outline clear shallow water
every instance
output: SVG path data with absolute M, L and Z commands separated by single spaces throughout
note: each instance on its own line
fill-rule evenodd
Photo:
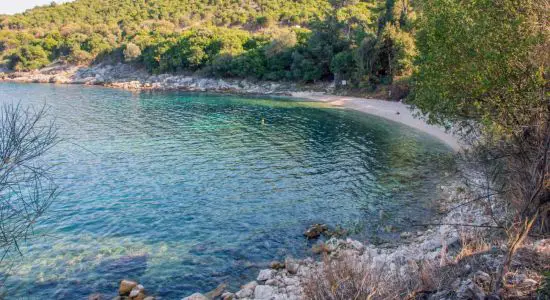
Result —
M 37 236 L 26 244 L 24 255 L 11 270 L 5 286 L 9 298 L 36 297 L 43 299 L 83 299 L 98 291 L 114 297 L 120 278 L 138 279 L 151 292 L 166 299 L 178 299 L 197 291 L 207 292 L 223 281 L 237 286 L 251 279 L 273 259 L 283 259 L 286 255 L 305 256 L 311 246 L 301 235 L 306 227 L 316 222 L 343 226 L 354 231 L 358 239 L 392 238 L 384 229 L 389 225 L 401 229 L 411 221 L 429 218 L 431 201 L 437 198 L 435 187 L 441 174 L 438 158 L 451 150 L 444 144 L 421 132 L 377 117 L 325 107 L 318 103 L 178 93 L 138 93 L 94 87 L 72 86 L 0 84 L 0 101 L 39 106 L 46 102 L 56 120 L 64 141 L 46 159 L 57 164 L 55 174 L 62 193 L 36 228 Z

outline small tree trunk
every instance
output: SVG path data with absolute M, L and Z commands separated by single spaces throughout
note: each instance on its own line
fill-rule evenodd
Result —
M 494 291 L 496 294 L 504 286 L 505 282 L 505 277 L 509 270 L 511 263 L 516 252 L 523 243 L 526 238 L 531 230 L 539 215 L 538 209 L 537 212 L 522 224 L 518 231 L 515 235 L 513 239 L 510 240 L 509 246 L 502 266 L 500 271 L 499 278 L 496 283 Z

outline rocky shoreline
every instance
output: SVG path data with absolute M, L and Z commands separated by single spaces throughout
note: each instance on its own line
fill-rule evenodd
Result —
M 239 291 L 222 293 L 221 299 L 227 300 L 234 299 L 281 300 L 304 299 L 304 291 L 303 286 L 313 277 L 317 277 L 331 260 L 344 257 L 359 264 L 368 262 L 373 268 L 397 273 L 403 276 L 419 271 L 414 266 L 421 261 L 432 261 L 439 262 L 443 248 L 447 249 L 456 246 L 460 241 L 460 230 L 454 226 L 447 225 L 416 232 L 402 232 L 401 237 L 401 244 L 397 246 L 388 245 L 378 246 L 350 239 L 339 239 L 333 238 L 324 243 L 323 249 L 329 260 L 319 261 L 310 257 L 299 261 L 288 256 L 283 263 L 273 262 L 270 268 L 261 270 L 258 275 L 256 280 L 243 285 Z M 474 205 L 465 205 L 453 213 L 436 220 L 439 223 L 453 224 L 467 222 L 471 224 L 485 224 L 489 221 L 488 217 L 480 213 L 480 209 Z M 439 205 L 444 210 L 457 203 L 456 200 L 466 201 L 468 195 L 459 193 L 460 189 L 457 184 L 440 187 L 443 198 Z M 197 293 L 183 299 L 186 300 L 204 300 L 209 298 L 201 294 Z M 429 299 L 443 299 L 445 298 L 436 296 Z M 458 288 L 469 282 L 460 282 Z
M 334 86 L 326 83 L 312 84 L 305 87 L 295 83 L 282 82 L 255 82 L 244 79 L 227 79 L 207 78 L 188 75 L 177 75 L 169 74 L 151 75 L 147 71 L 128 64 L 119 63 L 114 65 L 108 64 L 101 64 L 90 66 L 75 66 L 60 64 L 55 64 L 39 70 L 30 72 L 0 72 L 0 81 L 24 83 L 46 83 L 96 85 L 131 90 L 178 90 L 196 92 L 211 92 L 241 94 L 256 94 L 289 96 L 294 92 L 305 91 L 330 92 L 334 90 Z
M 317 260 L 311 257 L 299 260 L 288 257 L 282 262 L 272 262 L 269 268 L 261 270 L 256 279 L 244 285 L 237 292 L 225 291 L 219 294 L 219 299 L 228 300 L 234 299 L 259 300 L 283 300 L 306 299 L 306 290 L 312 281 L 317 282 L 322 281 L 327 268 L 335 262 L 349 261 L 351 266 L 377 274 L 381 280 L 400 278 L 405 281 L 418 276 L 424 266 L 430 265 L 442 268 L 449 266 L 454 268 L 453 276 L 446 279 L 446 283 L 435 290 L 428 291 L 420 299 L 487 299 L 499 299 L 489 294 L 492 282 L 491 275 L 498 271 L 504 254 L 504 249 L 491 249 L 479 253 L 475 260 L 476 264 L 458 261 L 459 253 L 464 246 L 466 236 L 470 236 L 481 229 L 474 227 L 466 227 L 451 225 L 420 227 L 418 231 L 402 232 L 400 241 L 396 244 L 375 245 L 351 239 L 343 239 L 331 238 L 321 246 L 325 259 Z M 451 213 L 443 213 L 437 218 L 433 220 L 434 224 L 454 224 L 485 225 L 492 224 L 491 218 L 477 202 L 471 203 L 472 195 L 466 192 L 464 186 L 457 182 L 440 186 L 442 198 L 437 204 L 440 211 L 447 212 L 452 208 Z M 540 284 L 525 274 L 517 273 L 510 279 L 514 284 L 532 292 Z M 540 252 L 550 254 L 550 239 L 532 242 L 524 247 Z M 187 300 L 205 300 L 213 298 L 197 293 L 182 299 Z M 525 296 L 519 292 L 516 296 L 521 297 Z
M 445 299 L 532 299 L 533 295 L 541 286 L 542 279 L 537 277 L 527 269 L 520 268 L 507 278 L 508 282 L 513 288 L 506 297 L 501 298 L 491 293 L 494 277 L 500 268 L 505 248 L 501 243 L 484 245 L 482 251 L 468 248 L 473 241 L 468 238 L 480 233 L 482 227 L 492 224 L 491 216 L 484 209 L 483 204 L 472 200 L 473 194 L 452 175 L 439 187 L 441 196 L 435 207 L 442 213 L 432 220 L 434 226 L 418 227 L 419 230 L 402 232 L 398 243 L 377 245 L 348 238 L 344 239 L 332 238 L 325 242 L 318 241 L 322 259 L 311 257 L 300 259 L 286 257 L 282 262 L 274 261 L 266 268 L 259 271 L 256 279 L 245 284 L 237 291 L 227 290 L 227 286 L 224 282 L 210 292 L 198 292 L 183 298 L 182 300 L 211 300 L 215 299 L 230 300 L 238 299 L 247 300 L 279 300 L 324 299 L 311 297 L 312 282 L 323 284 L 326 279 L 326 272 L 339 263 L 344 262 L 366 275 L 376 275 L 378 281 L 369 283 L 387 285 L 391 288 L 400 289 L 394 283 L 406 285 L 423 276 L 422 280 L 433 280 L 438 282 L 435 288 L 411 295 L 400 295 L 393 298 L 441 300 Z M 121 280 L 117 300 L 154 300 L 154 296 L 149 295 L 143 286 L 134 281 Z M 550 262 L 550 238 L 528 241 L 523 248 L 543 257 L 542 261 Z M 449 269 L 453 272 L 425 273 L 428 267 L 439 270 Z M 309 237 L 310 229 L 304 233 L 306 239 L 317 238 L 317 232 Z M 99 300 L 103 299 L 100 294 L 93 294 L 89 299 Z M 455 224 L 467 224 L 473 226 L 459 226 Z M 429 278 L 429 276 L 440 276 L 443 278 Z M 521 266 L 522 262 L 517 262 L 516 267 Z M 372 299 L 386 299 L 383 297 L 375 297 Z
M 304 85 L 290 82 L 272 82 L 252 81 L 245 79 L 231 79 L 207 78 L 188 75 L 180 75 L 168 74 L 152 75 L 143 70 L 128 64 L 119 63 L 114 65 L 108 64 L 100 64 L 92 66 L 73 66 L 61 64 L 53 64 L 43 69 L 31 72 L 0 72 L 0 82 L 70 84 L 93 85 L 136 91 L 158 91 L 175 90 L 193 92 L 204 92 L 225 93 L 241 95 L 282 96 L 309 101 L 323 102 L 330 106 L 350 109 L 377 116 L 391 120 L 425 132 L 443 141 L 456 151 L 460 150 L 463 146 L 457 138 L 442 128 L 428 124 L 422 119 L 407 105 L 401 102 L 342 96 L 335 94 L 346 90 L 336 90 L 334 84 L 325 82 Z

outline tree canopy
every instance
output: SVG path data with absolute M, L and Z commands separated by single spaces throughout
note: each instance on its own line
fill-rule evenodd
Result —
M 548 113 L 548 100 L 545 90 L 550 59 L 548 39 L 549 35 L 548 27 L 547 10 L 543 8 L 544 3 L 534 0 L 487 0 L 473 1 L 425 0 L 423 4 L 417 43 L 420 53 L 417 61 L 419 68 L 415 77 L 414 102 L 422 109 L 429 114 L 432 121 L 443 123 L 448 120 L 476 120 L 488 127 L 503 132 L 516 129 L 529 124 L 536 113 Z
M 143 66 L 153 73 L 174 72 L 199 72 L 203 75 L 230 77 L 249 77 L 266 80 L 297 80 L 306 82 L 331 79 L 346 80 L 357 87 L 372 86 L 378 83 L 390 83 L 396 78 L 411 75 L 413 68 L 413 58 L 416 52 L 413 38 L 415 14 L 408 0 L 347 0 L 343 1 L 315 0 L 249 0 L 77 0 L 71 3 L 38 7 L 18 15 L 0 17 L 0 55 L 9 69 L 24 71 L 37 69 L 58 60 L 74 64 L 86 64 L 105 61 L 124 61 Z

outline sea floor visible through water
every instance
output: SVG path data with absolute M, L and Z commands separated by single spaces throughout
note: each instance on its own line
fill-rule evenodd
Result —
M 63 141 L 42 162 L 55 165 L 53 174 L 62 191 L 45 217 L 35 226 L 36 236 L 25 244 L 23 256 L 14 258 L 14 267 L 2 271 L 8 275 L 4 288 L 9 298 L 33 297 L 82 299 L 95 292 L 116 291 L 120 278 L 132 278 L 151 288 L 151 294 L 169 299 L 182 297 L 196 291 L 209 291 L 223 281 L 237 286 L 250 280 L 272 260 L 292 256 L 299 258 L 310 254 L 311 243 L 303 238 L 303 231 L 312 224 L 321 223 L 344 228 L 359 240 L 394 239 L 414 221 L 427 220 L 432 216 L 433 203 L 439 196 L 436 187 L 453 150 L 439 140 L 421 131 L 378 117 L 332 107 L 325 104 L 270 98 L 164 92 L 132 92 L 98 87 L 0 83 L 0 101 L 36 106 L 46 105 L 52 118 L 56 120 Z

